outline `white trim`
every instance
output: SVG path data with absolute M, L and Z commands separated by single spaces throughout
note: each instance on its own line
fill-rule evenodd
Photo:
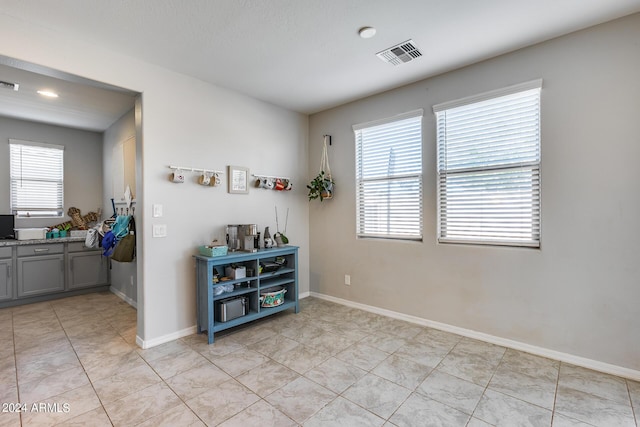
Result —
M 136 337 L 136 341 L 137 345 L 143 349 L 147 349 L 169 342 L 176 340 L 183 337 L 191 335 L 196 333 L 197 329 L 195 325 L 179 331 L 148 340 L 144 340 L 137 336 Z
M 540 241 L 533 242 L 527 241 L 492 240 L 489 240 L 465 238 L 438 238 L 437 241 L 438 243 L 449 244 L 465 244 L 472 245 L 495 246 L 521 247 L 539 249 L 540 247 Z
M 137 309 L 137 302 L 135 301 L 119 290 L 114 288 L 113 286 L 110 286 L 109 291 L 114 294 L 126 302 L 130 305 Z
M 35 146 L 39 147 L 57 149 L 65 151 L 65 146 L 56 144 L 47 143 L 31 141 L 14 139 L 9 139 L 9 144 L 23 145 L 30 146 Z
M 531 81 L 514 85 L 507 87 L 478 94 L 434 105 L 433 108 L 433 112 L 437 113 L 441 111 L 491 99 L 533 89 L 542 89 L 542 79 L 537 79 Z
M 564 362 L 605 373 L 633 380 L 640 381 L 640 371 L 606 363 L 582 357 L 520 342 L 468 329 L 463 328 L 384 309 L 314 292 L 310 292 L 310 296 L 389 317 L 432 328 L 497 345 Z
M 352 126 L 354 132 L 366 128 L 385 124 L 401 120 L 418 117 L 424 117 L 424 109 L 418 109 L 403 113 L 399 114 L 391 117 L 380 119 L 358 124 Z
M 179 331 L 146 341 L 141 339 L 139 336 L 136 336 L 136 344 L 143 349 L 147 349 L 153 347 L 187 336 L 191 335 L 197 332 L 197 327 L 198 326 L 194 325 L 190 327 Z M 311 296 L 311 292 L 305 292 L 299 295 L 299 299 L 303 299 Z

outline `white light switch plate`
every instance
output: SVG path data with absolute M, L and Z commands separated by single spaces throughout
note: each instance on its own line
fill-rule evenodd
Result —
M 163 205 L 161 204 L 153 204 L 153 212 L 152 216 L 155 217 L 162 217 L 163 215 Z
M 152 237 L 157 238 L 166 237 L 167 235 L 167 225 L 165 224 L 154 224 L 152 230 Z

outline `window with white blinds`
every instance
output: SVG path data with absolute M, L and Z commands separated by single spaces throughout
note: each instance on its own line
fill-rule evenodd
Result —
M 416 240 L 422 239 L 422 109 L 387 119 L 353 126 L 356 146 L 356 207 L 357 237 L 364 237 Z
M 10 179 L 11 209 L 13 214 L 24 217 L 60 217 L 63 213 L 63 161 L 64 147 L 56 145 L 16 140 L 9 140 L 10 148 Z
M 541 79 L 490 93 L 435 106 L 434 111 L 437 118 L 438 171 L 438 235 L 441 242 L 505 245 L 539 247 L 540 243 L 540 103 Z

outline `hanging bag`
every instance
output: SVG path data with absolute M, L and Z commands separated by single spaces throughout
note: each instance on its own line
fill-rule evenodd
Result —
M 132 262 L 134 258 L 135 248 L 135 238 L 133 234 L 129 234 L 117 242 L 116 246 L 111 256 L 112 260 L 120 262 Z
M 97 248 L 99 244 L 98 235 L 98 231 L 95 227 L 88 230 L 87 229 L 87 234 L 85 238 L 85 247 L 90 248 Z
M 119 240 L 123 238 L 129 234 L 129 222 L 132 217 L 128 215 L 117 215 L 115 222 L 112 227 L 112 230 L 117 240 Z
M 112 260 L 120 262 L 132 262 L 135 258 L 136 241 L 135 232 L 135 222 L 132 216 L 128 222 L 128 234 L 119 240 L 111 256 Z

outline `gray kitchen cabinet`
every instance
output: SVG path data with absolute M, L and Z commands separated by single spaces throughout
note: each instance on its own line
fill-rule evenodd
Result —
M 84 238 L 74 237 L 70 238 L 46 239 L 30 241 L 0 241 L 0 308 L 8 307 L 92 292 L 105 291 L 109 289 L 109 269 L 108 259 L 102 256 L 101 250 L 86 248 L 84 244 Z
M 44 245 L 19 246 L 17 252 L 17 263 L 18 297 L 24 297 L 63 291 L 65 288 L 65 273 L 64 244 L 50 244 Z
M 0 300 L 7 300 L 13 298 L 13 265 L 12 252 L 11 248 L 0 248 Z
M 73 243 L 69 245 L 67 278 L 68 276 L 68 289 L 76 289 L 108 284 L 108 262 L 107 258 L 102 256 L 101 250 L 91 250 L 83 247 L 82 244 L 75 244 Z

